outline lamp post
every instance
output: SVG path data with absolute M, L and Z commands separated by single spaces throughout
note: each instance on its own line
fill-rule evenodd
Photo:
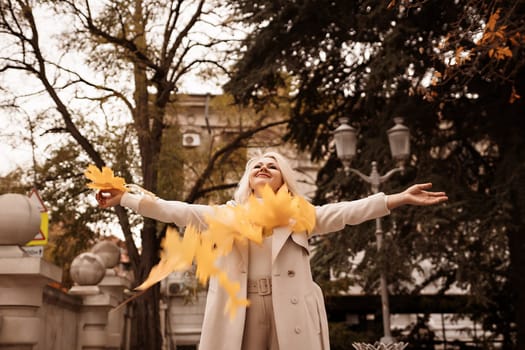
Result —
M 387 131 L 391 153 L 393 158 L 397 163 L 396 167 L 388 171 L 383 176 L 378 173 L 376 160 L 371 162 L 372 169 L 370 175 L 365 175 L 358 170 L 350 167 L 351 162 L 356 153 L 357 133 L 355 129 L 348 124 L 348 118 L 340 118 L 340 125 L 334 132 L 334 137 L 337 155 L 343 164 L 344 168 L 346 174 L 354 173 L 371 186 L 372 193 L 378 193 L 381 184 L 385 182 L 395 174 L 404 170 L 404 162 L 410 155 L 409 129 L 402 124 L 403 118 L 394 118 L 395 126 Z M 380 289 L 384 335 L 381 339 L 381 342 L 387 344 L 393 343 L 390 327 L 390 313 L 388 291 L 388 286 L 385 272 L 382 268 L 380 271 Z M 377 242 L 377 250 L 381 252 L 383 245 L 383 232 L 380 218 L 376 218 L 376 229 L 375 233 Z

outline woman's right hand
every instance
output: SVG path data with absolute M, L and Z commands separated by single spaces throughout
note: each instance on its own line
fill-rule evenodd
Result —
M 108 190 L 100 190 L 96 195 L 96 199 L 98 203 L 101 208 L 107 208 L 115 206 L 120 204 L 121 198 L 124 193 L 125 192 L 117 189 L 110 189 Z

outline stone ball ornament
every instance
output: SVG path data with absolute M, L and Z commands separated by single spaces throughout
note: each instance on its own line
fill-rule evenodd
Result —
M 106 268 L 112 268 L 116 266 L 120 261 L 120 249 L 115 243 L 108 241 L 100 241 L 91 248 L 90 252 L 95 254 L 102 258 L 103 261 Z
M 37 205 L 28 197 L 21 194 L 7 193 L 0 196 L 0 245 L 17 245 L 21 246 L 32 240 L 38 233 L 40 229 L 41 219 L 41 214 Z
M 101 282 L 105 275 L 106 267 L 103 259 L 98 255 L 94 253 L 90 252 L 86 252 L 80 254 L 72 261 L 70 269 L 70 274 L 73 281 L 79 285 L 83 286 L 92 285 L 96 285 Z

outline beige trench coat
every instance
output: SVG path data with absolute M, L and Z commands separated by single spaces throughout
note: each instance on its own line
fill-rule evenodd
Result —
M 272 299 L 279 345 L 281 350 L 329 350 L 328 324 L 322 292 L 318 285 L 314 283 L 311 275 L 308 239 L 305 233 L 292 233 L 288 227 L 278 227 L 273 230 L 272 243 Z M 228 298 L 227 293 L 220 288 L 215 277 L 210 280 L 199 350 L 241 350 L 246 309 L 239 309 L 233 321 L 225 312 L 225 306 Z M 316 207 L 316 225 L 313 234 L 324 234 L 341 230 L 346 225 L 353 225 L 389 214 L 386 204 L 386 197 L 382 192 L 357 201 L 334 203 Z M 142 198 L 132 195 L 124 194 L 121 204 L 135 210 L 140 214 L 164 222 L 172 222 L 180 226 L 185 226 L 191 223 L 201 228 L 205 228 L 204 215 L 211 213 L 213 209 L 209 206 L 189 204 L 175 201 L 153 200 L 147 197 Z M 231 280 L 239 281 L 241 286 L 240 296 L 247 297 L 248 245 L 235 245 L 231 253 L 227 256 L 221 258 L 218 264 L 228 275 Z

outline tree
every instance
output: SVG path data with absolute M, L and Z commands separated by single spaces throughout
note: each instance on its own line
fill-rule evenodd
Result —
M 446 207 L 397 211 L 387 222 L 388 267 L 371 248 L 356 271 L 349 264 L 347 256 L 373 246 L 370 226 L 364 225 L 349 229 L 354 235 L 341 233 L 319 242 L 313 265 L 319 279 L 327 276 L 327 267 L 342 276 L 350 276 L 350 272 L 361 272 L 355 279 L 341 281 L 336 290 L 345 290 L 349 283 L 359 283 L 367 290 L 376 290 L 377 267 L 388 268 L 390 282 L 410 281 L 410 273 L 422 259 L 431 259 L 434 272 L 420 285 L 409 289 L 402 283 L 393 283 L 394 290 L 414 293 L 434 281 L 441 281 L 442 292 L 453 285 L 465 286 L 481 307 L 475 317 L 483 321 L 485 329 L 504 336 L 504 349 L 525 344 L 523 276 L 523 219 L 523 157 L 517 150 L 523 147 L 523 64 L 523 1 L 394 1 L 377 3 L 373 1 L 324 1 L 278 2 L 260 1 L 235 1 L 236 8 L 255 29 L 245 40 L 246 49 L 226 87 L 239 101 L 264 104 L 274 99 L 284 86 L 293 86 L 295 94 L 288 96 L 293 106 L 287 137 L 310 151 L 313 158 L 328 159 L 318 178 L 317 203 L 361 196 L 367 192 L 365 184 L 344 178 L 330 141 L 339 117 L 350 115 L 351 121 L 361 131 L 358 146 L 361 151 L 353 166 L 364 170 L 368 165 L 364 162 L 372 159 L 389 169 L 392 164 L 384 144 L 384 132 L 392 116 L 403 115 L 412 132 L 412 154 L 406 174 L 383 186 L 385 191 L 400 189 L 410 182 L 429 180 L 449 193 L 450 201 Z M 517 345 L 512 342 L 517 331 Z
M 146 0 L 98 2 L 2 0 L 0 4 L 0 29 L 3 41 L 10 44 L 0 58 L 0 71 L 5 79 L 3 85 L 5 103 L 15 105 L 32 103 L 32 109 L 45 110 L 46 134 L 68 135 L 68 138 L 58 138 L 57 147 L 72 140 L 78 145 L 79 166 L 93 163 L 99 167 L 109 165 L 129 183 L 140 183 L 149 191 L 158 192 L 161 170 L 160 158 L 163 153 L 164 132 L 168 129 L 166 117 L 168 107 L 175 102 L 183 79 L 197 69 L 213 67 L 224 71 L 228 52 L 212 49 L 228 44 L 229 38 L 223 39 L 230 30 L 224 25 L 223 9 L 217 1 L 152 1 Z M 142 250 L 140 255 L 134 241 L 128 213 L 118 206 L 115 211 L 126 240 L 127 250 L 138 281 L 143 280 L 158 259 L 159 240 L 155 221 L 144 219 L 141 235 Z M 162 338 L 159 333 L 158 287 L 154 287 L 136 302 L 136 318 L 134 347 L 138 349 L 160 349 Z M 263 130 L 285 122 L 261 118 L 254 122 L 255 127 L 243 128 L 237 136 L 211 153 L 202 177 L 197 180 L 187 199 L 194 201 L 207 192 L 208 176 L 221 164 L 226 164 L 236 149 L 244 147 L 248 138 Z M 43 35 L 44 19 L 49 14 L 66 23 L 57 41 Z M 14 76 L 17 82 L 28 77 L 26 84 L 20 86 L 7 79 Z M 74 168 L 70 176 L 81 176 L 81 170 Z M 140 160 L 137 165 L 125 161 L 131 158 Z M 133 158 L 136 149 L 139 157 Z

